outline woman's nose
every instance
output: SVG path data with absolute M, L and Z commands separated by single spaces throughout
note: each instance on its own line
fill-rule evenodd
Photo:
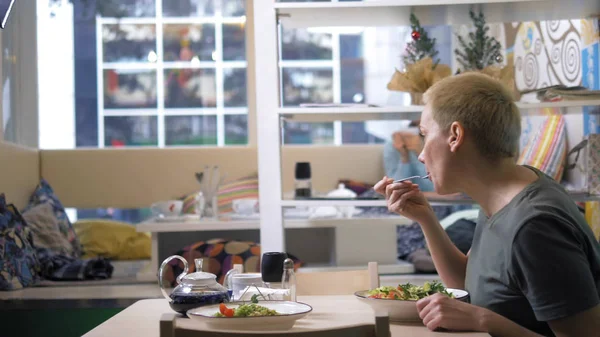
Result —
M 425 160 L 424 159 L 424 151 L 422 150 L 419 155 L 418 158 L 419 161 L 424 164 Z

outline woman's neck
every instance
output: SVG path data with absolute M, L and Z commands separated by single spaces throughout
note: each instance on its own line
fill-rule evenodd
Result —
M 504 207 L 518 194 L 528 185 L 538 179 L 537 175 L 531 170 L 519 165 L 516 165 L 513 159 L 504 159 L 499 162 L 491 164 L 479 161 L 480 165 L 474 165 L 469 168 L 467 174 L 462 176 L 467 177 L 463 184 L 463 192 L 469 196 L 478 203 L 488 217 L 493 215 Z

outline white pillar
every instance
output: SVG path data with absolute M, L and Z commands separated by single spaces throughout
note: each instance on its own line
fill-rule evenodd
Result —
M 255 76 L 253 82 L 248 86 L 254 86 L 255 91 L 257 143 L 258 147 L 259 192 L 260 212 L 261 216 L 260 225 L 260 240 L 262 252 L 277 251 L 285 251 L 285 246 L 282 211 L 281 206 L 281 170 L 280 123 L 278 112 L 279 73 L 278 60 L 276 13 L 273 7 L 273 1 L 261 0 L 248 0 L 247 5 L 247 37 L 246 45 L 254 56 L 254 62 L 248 62 L 248 70 L 261 76 Z

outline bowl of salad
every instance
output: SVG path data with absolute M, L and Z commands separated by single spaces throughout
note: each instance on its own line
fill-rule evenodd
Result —
M 396 287 L 388 286 L 384 286 L 369 290 L 358 291 L 354 294 L 359 300 L 371 306 L 374 311 L 380 311 L 387 312 L 391 321 L 402 322 L 414 322 L 421 321 L 416 306 L 417 301 L 428 296 L 438 293 L 463 301 L 468 301 L 468 293 L 464 290 L 448 288 L 444 287 L 440 282 L 433 281 L 431 282 L 426 282 L 421 286 L 414 285 L 410 283 L 405 284 L 401 284 Z
M 190 319 L 207 324 L 213 329 L 224 330 L 288 330 L 292 328 L 297 320 L 302 318 L 309 314 L 313 309 L 310 305 L 298 302 L 286 301 L 254 301 L 252 302 L 237 302 L 223 303 L 216 305 L 204 306 L 192 309 L 187 311 L 187 315 Z

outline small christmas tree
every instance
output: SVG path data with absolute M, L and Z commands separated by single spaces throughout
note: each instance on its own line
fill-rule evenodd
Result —
M 436 38 L 431 39 L 423 27 L 421 27 L 420 22 L 412 12 L 410 17 L 412 33 L 411 33 L 412 41 L 407 44 L 406 53 L 403 57 L 404 63 L 405 65 L 412 64 L 429 56 L 434 62 L 433 68 L 439 63 L 439 59 L 435 59 L 438 53 L 438 52 L 435 48 Z
M 470 9 L 470 15 L 475 27 L 475 31 L 468 34 L 469 41 L 467 44 L 461 35 L 458 36 L 458 40 L 463 50 L 455 49 L 457 60 L 465 70 L 481 70 L 495 63 L 501 63 L 503 60 L 501 53 L 501 44 L 493 37 L 488 36 L 489 27 L 486 26 L 485 18 L 482 12 L 477 15 Z

